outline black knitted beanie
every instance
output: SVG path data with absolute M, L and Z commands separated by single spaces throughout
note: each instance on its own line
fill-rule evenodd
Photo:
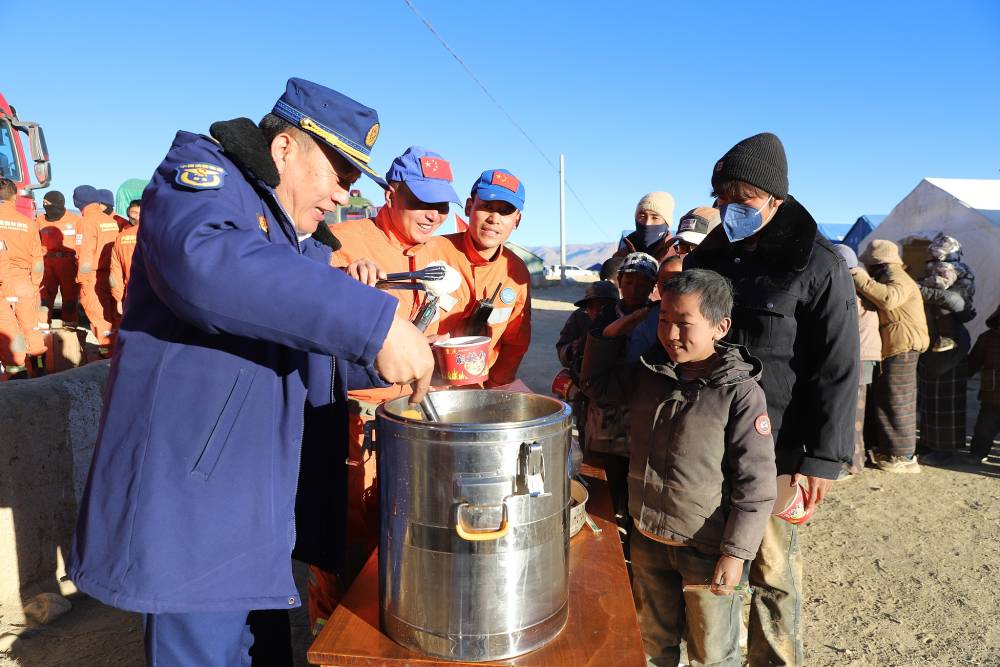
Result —
M 787 160 L 783 146 L 779 138 L 771 133 L 760 133 L 739 142 L 724 155 L 715 165 L 712 177 L 712 184 L 715 188 L 721 183 L 733 180 L 741 181 L 761 189 L 779 199 L 785 199 L 788 194 Z

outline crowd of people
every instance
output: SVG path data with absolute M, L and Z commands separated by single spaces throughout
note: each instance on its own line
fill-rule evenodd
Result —
M 860 475 L 866 465 L 891 473 L 918 473 L 918 432 L 921 462 L 937 466 L 955 462 L 966 443 L 966 379 L 982 372 L 981 407 L 967 463 L 985 463 L 1000 425 L 996 372 L 1000 365 L 1000 309 L 986 321 L 989 328 L 972 347 L 965 324 L 973 319 L 974 272 L 962 260 L 961 242 L 943 232 L 930 242 L 926 264 L 908 274 L 896 242 L 874 239 L 860 256 L 823 238 L 811 216 L 788 192 L 786 156 L 777 136 L 762 133 L 738 143 L 717 163 L 712 175 L 713 201 L 682 215 L 672 236 L 673 198 L 666 192 L 648 193 L 636 205 L 635 231 L 625 236 L 565 323 L 556 346 L 567 380 L 556 385 L 573 404 L 585 456 L 605 470 L 626 553 L 631 559 L 633 589 L 646 651 L 656 665 L 678 665 L 682 637 L 694 664 L 740 665 L 739 605 L 732 602 L 742 585 L 753 588 L 748 643 L 749 665 L 803 664 L 801 625 L 801 568 L 796 524 L 778 517 L 776 478 L 802 487 L 807 519 L 834 482 Z
M 43 196 L 43 211 L 34 219 L 21 214 L 16 207 L 16 185 L 8 179 L 0 178 L 0 289 L 11 308 L 0 308 L 0 381 L 40 376 L 53 369 L 46 366 L 46 354 L 55 333 L 51 327 L 57 295 L 61 301 L 61 330 L 73 333 L 79 346 L 87 331 L 79 329 L 81 307 L 98 345 L 98 355 L 109 357 L 121 315 L 139 228 L 140 200 L 134 200 L 127 204 L 125 217 L 115 214 L 115 196 L 110 190 L 81 185 L 74 190 L 72 200 L 80 215 L 66 209 L 65 195 L 53 189 Z
M 291 556 L 310 564 L 307 607 L 314 632 L 318 632 L 378 542 L 377 471 L 363 444 L 378 405 L 401 396 L 418 404 L 435 381 L 430 344 L 447 336 L 483 336 L 489 340 L 487 389 L 511 386 L 531 339 L 530 275 L 523 262 L 504 245 L 523 219 L 525 185 L 507 169 L 483 170 L 463 199 L 454 189 L 450 162 L 438 153 L 412 145 L 382 175 L 369 162 L 380 128 L 376 111 L 317 83 L 290 78 L 284 93 L 258 124 L 244 118 L 214 123 L 207 136 L 179 132 L 140 200 L 145 223 L 138 233 L 140 202 L 131 202 L 127 221 L 113 217 L 108 192 L 81 185 L 72 196 L 80 218 L 67 211 L 61 193 L 50 191 L 36 222 L 16 217 L 8 184 L 0 181 L 1 278 L 15 320 L 3 364 L 13 370 L 44 353 L 45 310 L 61 290 L 64 325 L 72 326 L 78 300 L 104 353 L 113 357 L 98 437 L 68 567 L 76 587 L 107 604 L 142 613 L 148 664 L 291 664 L 287 609 L 302 604 L 291 575 Z M 1000 311 L 972 350 L 965 324 L 973 317 L 974 279 L 956 240 L 942 235 L 931 244 L 929 274 L 919 285 L 906 274 L 895 243 L 875 240 L 859 258 L 821 237 L 810 213 L 789 192 L 787 160 L 779 137 L 765 132 L 736 143 L 711 172 L 712 199 L 681 215 L 673 232 L 674 200 L 668 192 L 649 192 L 635 207 L 635 224 L 566 322 L 555 350 L 577 392 L 571 397 L 586 455 L 604 468 L 629 559 L 645 651 L 656 665 L 678 665 L 682 638 L 693 662 L 738 666 L 741 596 L 752 590 L 748 651 L 750 665 L 804 665 L 799 524 L 772 514 L 776 498 L 795 488 L 808 518 L 837 480 L 860 473 L 866 461 L 887 472 L 914 472 L 917 423 L 924 446 L 949 454 L 964 445 L 964 389 L 969 373 L 983 372 L 983 405 L 972 454 L 984 458 L 1000 425 Z M 326 226 L 323 216 L 346 203 L 351 186 L 363 174 L 385 189 L 385 204 L 374 218 Z M 435 298 L 414 274 L 436 263 L 450 267 L 456 282 Z M 454 204 L 464 205 L 467 230 L 436 236 Z

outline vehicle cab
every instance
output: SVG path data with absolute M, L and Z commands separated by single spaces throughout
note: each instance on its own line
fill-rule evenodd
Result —
M 36 209 L 32 190 L 47 187 L 51 181 L 51 173 L 48 151 L 43 131 L 39 123 L 19 120 L 15 111 L 0 93 L 0 176 L 12 180 L 17 188 L 17 199 L 16 206 L 19 212 L 33 218 Z M 32 183 L 32 174 L 28 171 L 29 159 L 33 164 L 33 175 L 36 182 Z M 24 139 L 28 140 L 26 152 Z

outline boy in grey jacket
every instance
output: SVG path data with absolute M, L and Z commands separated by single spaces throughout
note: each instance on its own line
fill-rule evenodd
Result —
M 739 636 L 741 600 L 732 587 L 745 582 L 747 566 L 759 548 L 776 495 L 776 466 L 765 396 L 758 382 L 762 365 L 743 348 L 721 342 L 729 329 L 733 297 L 729 281 L 713 271 L 693 269 L 672 277 L 663 285 L 657 334 L 660 345 L 642 356 L 639 369 L 624 370 L 621 362 L 626 346 L 626 337 L 607 337 L 596 331 L 588 338 L 581 377 L 582 390 L 591 398 L 628 403 L 630 412 L 629 510 L 636 525 L 631 540 L 634 592 L 645 648 L 655 665 L 678 665 L 680 640 L 687 630 L 689 658 L 699 664 L 740 666 Z M 685 586 L 709 584 L 706 588 L 684 590 Z

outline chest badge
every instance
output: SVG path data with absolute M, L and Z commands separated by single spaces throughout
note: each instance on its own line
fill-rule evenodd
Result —
M 269 227 L 266 218 L 263 214 L 258 214 L 257 219 L 260 228 L 266 235 L 269 231 Z
M 176 170 L 177 174 L 175 179 L 178 184 L 194 189 L 216 189 L 222 186 L 226 171 L 220 166 L 207 163 L 188 163 L 179 166 Z
M 516 299 L 516 293 L 513 288 L 507 287 L 502 290 L 500 294 L 500 298 L 503 303 L 509 305 L 513 304 Z

